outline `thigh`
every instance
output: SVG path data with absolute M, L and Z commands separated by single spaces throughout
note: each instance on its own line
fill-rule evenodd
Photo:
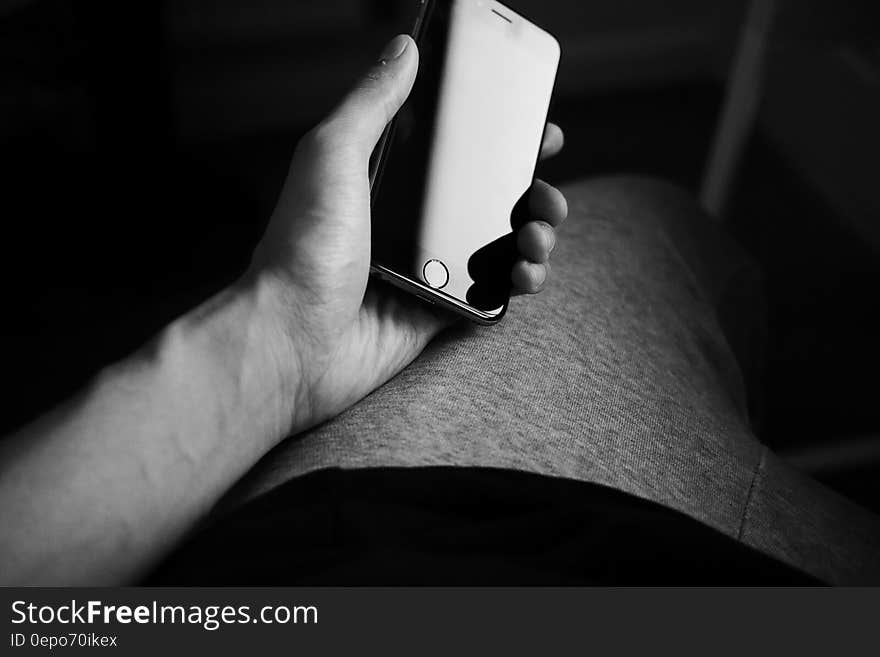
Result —
M 846 581 L 877 567 L 878 519 L 786 467 L 758 442 L 749 426 L 741 372 L 718 318 L 733 288 L 740 296 L 749 278 L 749 264 L 684 194 L 662 183 L 617 177 L 567 186 L 571 217 L 560 232 L 549 288 L 538 296 L 515 299 L 501 324 L 488 328 L 462 324 L 439 336 L 409 368 L 336 419 L 285 442 L 264 459 L 232 494 L 232 504 L 254 497 L 299 475 L 322 468 L 465 466 L 505 468 L 599 483 L 667 506 L 829 581 Z

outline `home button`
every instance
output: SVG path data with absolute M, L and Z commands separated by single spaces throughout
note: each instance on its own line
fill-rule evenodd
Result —
M 426 283 L 431 287 L 435 289 L 441 289 L 448 283 L 449 277 L 448 271 L 445 265 L 440 260 L 432 259 L 425 263 L 423 270 L 423 277 Z

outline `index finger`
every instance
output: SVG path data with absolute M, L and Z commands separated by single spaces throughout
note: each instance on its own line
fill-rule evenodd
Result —
M 545 129 L 540 152 L 540 159 L 543 160 L 554 156 L 560 152 L 564 145 L 564 136 L 563 132 L 559 126 L 553 123 L 548 122 Z

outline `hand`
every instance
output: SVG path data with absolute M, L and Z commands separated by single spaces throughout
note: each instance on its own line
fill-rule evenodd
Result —
M 452 318 L 416 299 L 370 280 L 370 193 L 368 177 L 368 160 L 384 129 L 406 99 L 417 75 L 418 49 L 411 37 L 401 35 L 390 41 L 380 59 L 328 118 L 304 137 L 298 145 L 283 190 L 264 237 L 256 251 L 251 273 L 269 283 L 276 319 L 290 341 L 298 375 L 295 417 L 291 418 L 290 433 L 301 431 L 341 412 L 402 370 Z M 518 232 L 517 242 L 521 258 L 510 273 L 513 293 L 538 293 L 549 275 L 548 258 L 555 244 L 555 228 L 566 218 L 567 204 L 560 191 L 538 179 L 531 190 L 528 204 L 531 218 Z M 547 124 L 541 156 L 550 157 L 561 150 L 564 136 L 558 126 Z

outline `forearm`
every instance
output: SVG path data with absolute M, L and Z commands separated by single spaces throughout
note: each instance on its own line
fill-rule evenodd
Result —
M 132 580 L 160 558 L 206 513 L 235 480 L 290 431 L 298 394 L 296 357 L 284 332 L 274 322 L 270 300 L 263 284 L 251 281 L 231 288 L 168 327 L 157 339 L 132 357 L 103 371 L 85 393 L 0 443 L 0 582 L 5 583 L 117 583 Z

